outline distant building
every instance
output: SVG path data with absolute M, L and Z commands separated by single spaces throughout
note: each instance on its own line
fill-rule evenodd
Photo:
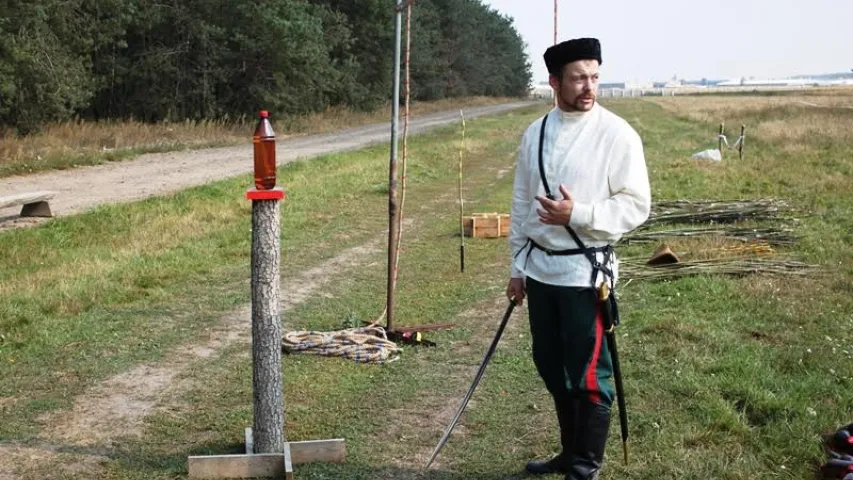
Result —
M 716 84 L 716 86 L 722 87 L 733 86 L 806 86 L 817 85 L 817 82 L 809 79 L 759 79 L 742 77 L 742 78 L 723 81 Z
M 614 89 L 632 90 L 633 89 L 644 89 L 653 88 L 653 85 L 650 83 L 634 82 L 626 82 L 613 82 L 599 83 L 599 90 Z
M 529 93 L 530 98 L 539 99 L 549 99 L 553 98 L 553 90 L 550 85 L 546 82 L 541 82 L 541 83 L 534 85 L 530 88 Z

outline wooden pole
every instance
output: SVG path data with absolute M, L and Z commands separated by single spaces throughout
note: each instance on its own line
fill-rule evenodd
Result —
M 398 129 L 400 82 L 401 39 L 402 17 L 401 6 L 403 0 L 396 0 L 395 23 L 393 73 L 392 118 L 391 149 L 389 173 L 389 225 L 387 281 L 386 330 L 392 330 L 395 301 L 397 254 L 396 247 L 398 234 L 397 229 L 397 216 L 398 212 L 397 195 L 397 167 Z
M 281 345 L 282 333 L 279 307 L 280 301 L 280 200 L 283 196 L 283 189 L 277 188 L 273 190 L 251 190 L 246 194 L 252 201 L 252 243 L 251 266 L 252 326 L 253 378 L 253 437 L 254 453 L 284 453 L 284 437 L 285 412 L 282 393 L 283 389 L 281 369 Z
M 740 141 L 738 150 L 739 154 L 739 160 L 743 160 L 743 152 L 745 140 L 745 125 L 743 124 L 742 123 L 741 128 Z
M 724 127 L 724 123 L 721 123 L 720 126 L 719 130 L 718 145 L 718 150 L 720 151 L 721 157 L 722 159 L 723 153 L 723 145 Z
M 463 166 L 463 158 L 465 147 L 465 126 L 464 111 L 460 110 L 461 123 L 462 127 L 462 139 L 460 149 L 458 167 L 458 184 L 459 206 L 460 243 L 460 270 L 463 274 L 465 267 L 464 216 L 464 211 L 462 190 Z

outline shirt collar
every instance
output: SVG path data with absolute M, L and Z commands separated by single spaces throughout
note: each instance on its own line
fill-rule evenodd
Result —
M 593 106 L 593 108 L 588 111 L 584 112 L 576 111 L 565 111 L 556 106 L 554 110 L 558 113 L 560 120 L 569 122 L 576 121 L 588 116 L 596 111 L 599 107 L 597 100 Z

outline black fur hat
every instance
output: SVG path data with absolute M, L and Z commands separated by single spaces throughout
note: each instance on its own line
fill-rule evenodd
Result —
M 549 73 L 553 75 L 559 75 L 564 65 L 575 61 L 588 59 L 597 60 L 600 66 L 602 62 L 600 42 L 595 38 L 579 38 L 566 41 L 549 47 L 544 54 L 544 59 Z

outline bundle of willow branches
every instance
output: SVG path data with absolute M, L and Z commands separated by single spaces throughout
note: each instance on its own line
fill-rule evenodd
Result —
M 664 201 L 653 204 L 649 220 L 645 223 L 644 228 L 654 225 L 668 223 L 727 223 L 746 219 L 759 220 L 777 219 L 782 218 L 784 214 L 793 212 L 792 208 L 784 201 L 776 199 L 760 199 L 758 200 L 732 200 L 726 201 L 704 200 L 689 201 L 685 200 Z
M 650 243 L 673 238 L 690 238 L 706 236 L 717 236 L 725 239 L 751 243 L 756 242 L 763 242 L 776 246 L 796 244 L 798 238 L 791 229 L 774 227 L 748 228 L 725 225 L 716 227 L 673 229 L 650 232 L 640 231 L 627 234 L 620 241 L 626 244 L 637 243 Z
M 645 260 L 627 259 L 620 262 L 620 276 L 624 280 L 657 280 L 670 279 L 693 275 L 706 274 L 741 276 L 758 273 L 766 275 L 788 275 L 803 276 L 815 273 L 819 266 L 791 260 L 776 260 L 756 258 L 717 258 L 713 259 L 690 261 L 686 261 L 673 264 L 653 266 L 646 265 Z

